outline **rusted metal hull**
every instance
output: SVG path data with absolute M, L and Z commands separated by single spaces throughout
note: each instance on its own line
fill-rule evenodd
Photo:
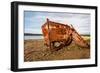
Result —
M 47 21 L 43 26 L 42 24 L 42 30 L 45 42 L 45 46 L 46 44 L 49 48 L 50 46 L 50 49 L 53 49 L 58 48 L 59 49 L 63 47 L 68 45 L 73 41 L 78 45 L 82 47 L 89 47 L 89 45 L 77 32 L 74 28 L 73 26 L 70 26 L 66 24 L 67 25 L 59 23 L 50 21 L 49 20 L 48 18 Z

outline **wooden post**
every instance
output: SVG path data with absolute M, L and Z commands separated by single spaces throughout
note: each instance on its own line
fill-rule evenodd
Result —
M 49 23 L 49 19 L 47 17 L 47 22 L 48 28 L 48 32 L 49 44 L 50 49 L 51 49 L 51 45 L 50 34 Z

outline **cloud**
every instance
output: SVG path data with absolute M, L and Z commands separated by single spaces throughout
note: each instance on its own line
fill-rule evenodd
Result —
M 28 28 L 30 29 L 25 29 L 25 32 L 23 33 L 29 33 L 38 34 L 42 34 L 42 30 L 36 29 L 32 29 Z
M 30 33 L 37 33 L 35 32 L 40 33 L 42 32 L 40 32 L 41 30 L 41 26 L 46 22 L 46 18 L 48 18 L 52 21 L 53 21 L 66 24 L 72 24 L 76 29 L 77 30 L 81 33 L 90 33 L 90 14 L 86 14 L 82 13 L 84 14 L 76 13 L 64 13 L 66 12 L 61 13 L 57 12 L 59 13 L 55 12 L 57 13 L 53 12 L 31 12 L 33 11 L 29 12 L 31 11 L 26 11 L 25 14 L 25 20 L 24 18 L 25 24 L 25 32 L 30 32 L 28 33 L 32 32 Z

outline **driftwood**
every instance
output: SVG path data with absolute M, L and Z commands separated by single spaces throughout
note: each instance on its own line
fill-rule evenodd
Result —
M 47 18 L 47 22 L 43 25 L 42 26 L 42 30 L 45 42 L 45 46 L 46 44 L 49 48 L 50 46 L 50 49 L 53 49 L 58 48 L 55 50 L 57 50 L 63 47 L 68 45 L 73 41 L 78 45 L 81 47 L 85 47 L 88 48 L 89 46 L 89 45 L 81 36 L 80 34 L 79 36 L 79 34 L 74 28 L 72 25 L 70 26 L 66 24 L 63 24 L 51 21 L 48 19 Z

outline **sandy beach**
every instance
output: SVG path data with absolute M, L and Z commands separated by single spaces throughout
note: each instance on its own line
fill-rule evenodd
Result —
M 49 47 L 48 49 L 48 47 L 44 45 L 44 43 L 43 39 L 35 39 L 37 40 L 33 39 L 34 40 L 31 39 L 29 40 L 25 40 L 24 43 L 24 60 L 25 62 L 40 61 L 44 61 L 59 60 L 67 60 L 71 59 L 69 60 L 80 59 L 86 59 L 90 58 L 90 48 L 83 48 L 78 46 L 73 42 L 68 46 L 64 47 L 57 51 L 51 52 Z M 85 39 L 89 42 L 91 41 L 89 39 Z

